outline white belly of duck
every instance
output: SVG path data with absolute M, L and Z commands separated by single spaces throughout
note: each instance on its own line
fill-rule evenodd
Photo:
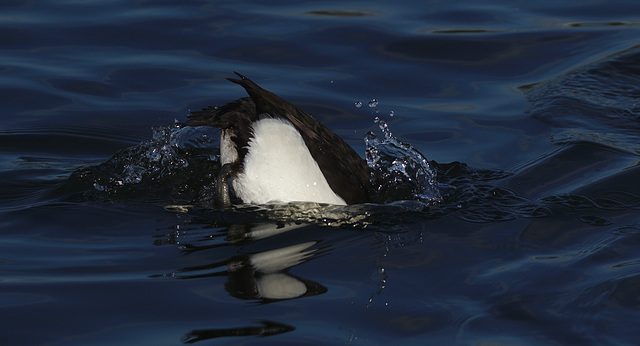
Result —
M 252 123 L 253 137 L 248 144 L 248 152 L 244 160 L 244 170 L 231 182 L 236 195 L 245 203 L 255 204 L 282 203 L 301 201 L 343 205 L 347 203 L 331 189 L 318 165 L 312 156 L 299 132 L 288 120 L 276 118 L 264 118 Z M 222 161 L 226 161 L 224 149 L 221 156 Z

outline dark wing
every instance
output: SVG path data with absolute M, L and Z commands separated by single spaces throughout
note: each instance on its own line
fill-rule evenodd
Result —
M 288 119 L 297 129 L 301 134 L 306 144 L 332 189 L 349 204 L 365 203 L 369 201 L 369 171 L 366 162 L 345 142 L 338 136 L 319 122 L 294 105 L 274 94 L 262 88 L 247 78 L 237 73 L 242 79 L 228 79 L 231 81 L 242 86 L 248 93 L 255 106 L 254 113 L 256 117 L 262 114 L 266 113 L 274 117 L 280 117 Z M 222 116 L 217 116 L 221 119 L 217 123 L 223 124 Z M 213 125 L 218 127 L 227 125 Z
M 220 107 L 209 107 L 200 111 L 191 112 L 186 123 L 187 126 L 211 126 L 223 129 L 238 127 L 239 124 L 237 123 L 239 119 L 245 119 L 250 123 L 258 119 L 255 105 L 252 99 L 248 97 L 246 97 L 228 103 Z
M 220 107 L 211 107 L 198 111 L 192 112 L 184 125 L 191 126 L 211 126 L 219 128 L 227 133 L 234 144 L 238 153 L 238 165 L 242 163 L 247 152 L 248 143 L 252 137 L 251 124 L 258 119 L 255 106 L 251 98 L 246 97 L 230 102 Z

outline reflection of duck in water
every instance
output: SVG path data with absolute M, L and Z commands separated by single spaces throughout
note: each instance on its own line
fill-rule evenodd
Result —
M 265 302 L 307 297 L 327 293 L 327 288 L 316 282 L 299 277 L 289 273 L 289 268 L 299 265 L 307 261 L 313 256 L 316 249 L 312 249 L 316 242 L 303 243 L 250 255 L 246 258 L 240 257 L 227 263 L 228 269 L 228 280 L 225 285 L 225 289 L 234 297 L 247 300 L 258 299 Z
M 296 201 L 304 201 L 342 205 L 369 202 L 369 176 L 367 164 L 355 151 L 336 134 L 295 106 L 276 95 L 263 89 L 247 78 L 238 74 L 242 78 L 229 80 L 244 87 L 250 97 L 236 100 L 221 107 L 211 107 L 202 111 L 192 113 L 191 118 L 186 124 L 190 126 L 213 126 L 221 129 L 220 152 L 221 169 L 218 178 L 216 197 L 221 206 L 231 205 L 230 185 L 236 197 L 245 203 L 262 204 L 273 202 L 284 203 Z
M 326 247 L 318 247 L 319 241 L 315 240 L 275 248 L 254 253 L 235 256 L 219 262 L 184 268 L 178 271 L 168 274 L 154 275 L 158 277 L 164 277 L 168 276 L 183 279 L 189 279 L 222 276 L 228 277 L 224 287 L 230 295 L 237 298 L 248 300 L 259 300 L 265 303 L 283 300 L 299 298 L 323 294 L 327 292 L 327 288 L 316 282 L 288 273 L 291 268 L 305 263 L 326 252 Z M 305 224 L 279 224 L 266 223 L 262 224 L 253 224 L 231 225 L 228 230 L 225 239 L 228 243 L 211 246 L 194 246 L 190 244 L 186 247 L 188 252 L 213 250 L 231 244 L 245 244 L 264 239 L 305 227 Z M 227 270 L 219 270 L 226 266 Z

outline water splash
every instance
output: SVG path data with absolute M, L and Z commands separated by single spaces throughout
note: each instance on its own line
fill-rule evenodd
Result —
M 168 126 L 157 126 L 153 128 L 152 139 L 143 141 L 139 145 L 124 149 L 117 153 L 104 163 L 77 171 L 72 175 L 71 179 L 88 183 L 92 196 L 97 198 L 136 199 L 168 199 L 174 203 L 194 203 L 204 205 L 214 198 L 217 184 L 216 177 L 220 168 L 218 154 L 217 131 L 209 127 L 185 127 L 178 124 Z M 371 181 L 374 192 L 374 203 L 388 203 L 412 200 L 432 205 L 442 201 L 438 188 L 435 171 L 431 169 L 429 162 L 415 148 L 401 142 L 391 135 L 384 121 L 376 119 L 385 137 L 381 140 L 372 133 L 367 134 L 365 140 L 367 148 L 366 156 L 371 172 Z M 346 217 L 336 216 L 334 221 L 338 222 Z M 357 223 L 348 216 L 349 223 Z
M 88 193 L 94 197 L 121 198 L 163 198 L 168 195 L 175 200 L 209 199 L 215 182 L 211 174 L 218 166 L 216 141 L 211 129 L 190 127 L 184 127 L 178 124 L 166 127 L 158 126 L 152 128 L 153 134 L 152 139 L 143 141 L 139 145 L 123 149 L 101 164 L 76 171 L 69 178 L 73 181 L 88 182 L 92 188 Z
M 503 179 L 513 174 L 507 171 L 475 169 L 457 161 L 449 164 L 430 162 L 413 147 L 395 138 L 384 121 L 375 119 L 383 135 L 379 139 L 372 132 L 365 135 L 366 159 L 370 169 L 370 181 L 373 192 L 372 203 L 347 206 L 323 205 L 315 203 L 294 203 L 267 206 L 239 205 L 223 210 L 213 208 L 217 183 L 216 178 L 220 169 L 218 131 L 210 127 L 184 127 L 180 125 L 153 128 L 153 138 L 137 145 L 122 150 L 103 163 L 78 170 L 71 175 L 66 186 L 71 186 L 85 199 L 156 201 L 174 206 L 178 212 L 195 212 L 193 208 L 205 210 L 206 219 L 235 220 L 239 223 L 268 220 L 283 222 L 304 222 L 333 227 L 343 227 L 401 233 L 415 220 L 453 215 L 463 220 L 473 222 L 493 222 L 519 218 L 545 217 L 551 214 L 547 201 L 530 201 L 513 192 L 495 185 L 491 181 Z
M 370 132 L 365 136 L 366 152 L 366 159 L 371 171 L 371 182 L 375 195 L 376 203 L 387 203 L 404 199 L 415 199 L 430 204 L 436 204 L 442 201 L 436 178 L 436 172 L 422 154 L 410 145 L 403 143 L 392 135 L 386 123 L 376 116 L 375 121 L 384 135 L 384 139 L 378 139 L 374 133 Z

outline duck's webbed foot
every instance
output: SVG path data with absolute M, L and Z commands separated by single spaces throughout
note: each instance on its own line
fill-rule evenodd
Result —
M 216 205 L 221 208 L 226 208 L 231 206 L 231 199 L 230 192 L 229 179 L 231 175 L 232 169 L 231 164 L 224 164 L 221 168 L 217 178 L 216 191 Z

